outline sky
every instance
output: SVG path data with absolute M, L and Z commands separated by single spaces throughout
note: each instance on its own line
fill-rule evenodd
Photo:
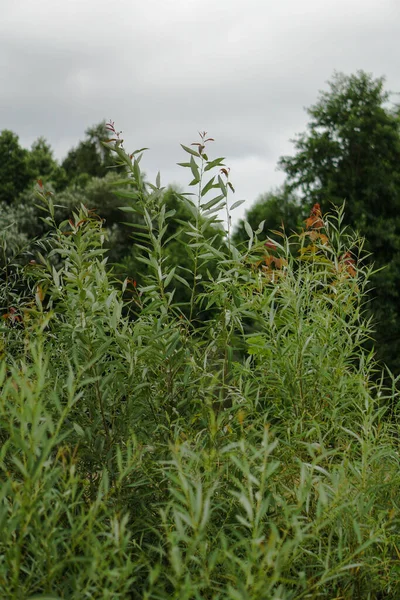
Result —
M 189 180 L 188 173 L 176 164 L 186 159 L 180 145 L 198 141 L 198 131 L 207 131 L 215 140 L 208 149 L 209 158 L 224 156 L 236 190 L 234 200 L 247 200 L 232 217 L 237 220 L 261 194 L 281 184 L 285 176 L 277 168 L 278 157 L 293 153 L 292 139 L 307 127 L 306 108 L 316 102 L 320 90 L 325 89 L 335 70 L 350 74 L 362 69 L 376 77 L 386 76 L 386 89 L 400 93 L 400 0 L 245 0 L 64 0 L 0 0 L 0 130 L 10 129 L 19 135 L 21 144 L 27 148 L 40 136 L 46 137 L 59 161 L 82 139 L 87 128 L 105 119 L 114 121 L 117 129 L 122 131 L 126 150 L 150 147 L 141 164 L 151 182 L 160 170 L 162 186 L 175 183 L 185 187 Z

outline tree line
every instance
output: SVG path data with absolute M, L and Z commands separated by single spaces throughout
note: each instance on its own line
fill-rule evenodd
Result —
M 361 71 L 349 76 L 339 73 L 334 74 L 326 91 L 321 92 L 315 104 L 308 109 L 309 122 L 306 131 L 295 137 L 293 155 L 281 157 L 278 164 L 287 177 L 282 187 L 261 194 L 231 235 L 236 244 L 247 243 L 250 227 L 261 231 L 259 237 L 276 236 L 284 229 L 287 233 L 299 231 L 312 206 L 319 204 L 325 212 L 345 203 L 344 219 L 346 225 L 366 238 L 366 247 L 375 266 L 372 282 L 371 301 L 365 308 L 372 316 L 375 326 L 375 342 L 378 358 L 384 361 L 395 374 L 400 372 L 400 216 L 400 109 L 391 102 L 384 80 Z M 115 264 L 115 268 L 138 282 L 145 266 L 139 262 L 132 239 L 140 240 L 141 217 L 135 212 L 120 213 L 121 195 L 115 184 L 122 175 L 113 168 L 113 158 L 102 143 L 110 137 L 104 122 L 86 130 L 84 140 L 70 150 L 62 162 L 55 160 L 51 147 L 43 137 L 38 138 L 29 150 L 22 148 L 15 133 L 5 129 L 0 135 L 0 184 L 2 260 L 12 266 L 13 262 L 32 260 L 31 241 L 46 232 L 46 222 L 42 220 L 34 199 L 33 182 L 39 180 L 56 193 L 56 217 L 61 220 L 69 218 L 72 210 L 82 204 L 94 209 L 105 221 L 108 237 L 109 261 Z M 177 201 L 178 191 L 168 187 L 165 191 L 168 209 L 178 211 L 169 226 L 169 251 L 179 265 L 186 259 L 182 248 L 188 241 L 186 229 L 180 235 L 180 224 L 186 220 L 192 209 L 190 205 Z M 207 223 L 208 238 L 217 249 L 225 234 L 216 223 L 213 227 Z M 183 287 L 179 292 L 184 303 L 187 292 Z

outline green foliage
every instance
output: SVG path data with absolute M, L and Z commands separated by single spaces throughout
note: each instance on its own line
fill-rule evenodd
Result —
M 385 267 L 384 271 L 376 272 L 371 281 L 374 291 L 373 312 L 377 322 L 377 339 L 380 357 L 398 373 L 399 372 L 400 328 L 399 300 L 400 288 L 400 257 L 399 250 L 400 228 L 399 212 L 400 200 L 400 142 L 398 113 L 388 106 L 389 94 L 385 92 L 383 79 L 375 79 L 363 72 L 350 76 L 337 73 L 329 84 L 329 91 L 321 93 L 318 102 L 307 111 L 310 117 L 308 131 L 298 136 L 294 142 L 296 151 L 293 157 L 283 157 L 279 163 L 287 175 L 290 189 L 300 191 L 303 205 L 309 208 L 317 201 L 326 210 L 331 204 L 340 205 L 346 201 L 346 222 L 366 237 L 368 250 L 372 252 L 375 264 L 378 268 Z
M 22 191 L 26 189 L 33 179 L 33 175 L 28 162 L 28 151 L 24 149 L 20 146 L 18 136 L 8 130 L 3 130 L 0 134 L 0 202 L 10 204 L 14 202 Z
M 371 272 L 364 259 L 362 241 L 345 229 L 343 212 L 325 216 L 315 205 L 302 233 L 266 241 L 250 230 L 246 250 L 235 247 L 228 229 L 215 245 L 205 231 L 215 231 L 216 215 L 222 203 L 230 217 L 229 172 L 221 159 L 208 159 L 205 134 L 193 147 L 183 146 L 197 192 L 196 203 L 182 195 L 164 193 L 158 176 L 155 184 L 145 183 L 140 167 L 142 151 L 127 154 L 117 134 L 111 148 L 129 176 L 116 187 L 128 214 L 134 215 L 139 262 L 144 266 L 141 283 L 117 283 L 106 259 L 104 220 L 84 205 L 73 210 L 70 218 L 58 224 L 53 194 L 39 187 L 36 196 L 49 231 L 38 243 L 38 261 L 18 270 L 31 292 L 29 297 L 19 297 L 9 281 L 7 293 L 11 298 L 0 324 L 0 597 L 18 600 L 40 598 L 254 599 L 297 600 L 305 598 L 398 598 L 400 593 L 398 398 L 395 381 L 391 390 L 377 383 L 374 357 L 364 351 L 364 341 L 372 332 L 364 314 L 365 294 Z M 186 234 L 186 262 L 183 268 L 170 251 L 168 226 L 174 240 Z M 175 297 L 177 283 L 189 290 L 186 309 Z M 178 220 L 170 202 L 182 203 L 191 216 Z M 198 319 L 204 309 L 213 310 L 204 319 Z M 250 320 L 257 331 L 246 332 Z
M 32 145 L 31 150 L 28 156 L 28 160 L 29 166 L 32 172 L 37 179 L 42 178 L 49 179 L 54 171 L 57 167 L 57 164 L 53 157 L 53 153 L 50 146 L 44 138 L 40 136 Z
M 265 231 L 274 238 L 274 234 L 270 231 L 285 231 L 289 235 L 293 232 L 297 232 L 301 227 L 301 223 L 303 211 L 297 198 L 284 187 L 283 188 L 263 194 L 255 202 L 246 212 L 244 220 L 240 220 L 234 232 L 234 239 L 235 243 L 247 242 L 249 237 L 246 231 L 245 221 L 250 225 L 252 230 L 256 230 L 261 228 L 260 234 Z M 265 239 L 267 235 L 265 232 Z
M 53 156 L 53 152 L 50 146 L 43 137 L 39 137 L 32 145 L 31 149 L 28 155 L 28 164 L 34 180 L 40 179 L 45 183 L 49 183 L 51 182 L 57 191 L 65 188 L 68 183 L 66 172 L 57 162 Z
M 105 121 L 85 130 L 86 139 L 80 142 L 77 147 L 70 150 L 61 165 L 65 171 L 69 185 L 74 184 L 84 188 L 91 177 L 101 178 L 107 174 L 109 169 L 113 164 L 109 153 L 105 151 L 102 142 L 108 139 Z
M 119 208 L 121 201 L 115 193 L 115 184 L 120 178 L 117 174 L 109 171 L 104 177 L 94 177 L 88 180 L 85 188 L 70 186 L 57 195 L 57 206 L 55 210 L 56 218 L 63 220 L 68 218 L 73 210 L 77 210 L 83 204 L 100 216 L 104 222 L 104 226 L 107 232 L 106 247 L 109 251 L 109 261 L 113 263 L 120 262 L 129 254 L 132 245 L 131 236 L 131 226 L 133 219 L 129 214 L 125 219 Z
M 166 222 L 166 226 L 164 251 L 170 264 L 177 272 L 181 272 L 184 278 L 191 273 L 194 257 L 190 249 L 194 239 L 193 230 L 189 230 L 187 225 L 191 220 L 195 221 L 197 210 L 192 204 L 189 205 L 181 193 L 171 187 L 162 192 L 167 214 L 170 211 L 170 219 Z M 123 258 L 122 263 L 115 268 L 120 275 L 124 273 L 140 285 L 146 277 L 147 269 L 141 258 L 142 250 L 135 242 L 143 242 L 142 234 L 144 221 L 140 213 L 127 212 L 127 218 L 131 218 L 129 225 L 131 227 L 132 237 L 129 254 Z M 222 228 L 217 227 L 205 220 L 199 215 L 199 228 L 202 232 L 203 237 L 208 241 L 217 252 L 223 242 L 224 232 Z M 182 311 L 186 311 L 192 294 L 192 288 L 184 281 L 176 279 L 174 285 L 174 301 L 180 305 Z M 215 276 L 217 261 L 210 258 L 206 263 L 198 265 L 198 286 L 203 289 L 202 279 L 207 277 L 207 271 Z
M 0 236 L 3 255 L 1 264 L 4 265 L 4 256 L 13 257 L 19 254 L 25 248 L 29 247 L 34 233 L 41 230 L 40 223 L 36 223 L 38 216 L 35 207 L 16 202 L 10 205 L 4 204 L 0 204 Z

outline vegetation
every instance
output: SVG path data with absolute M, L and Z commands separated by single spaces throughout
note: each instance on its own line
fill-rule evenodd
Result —
M 116 186 L 135 227 L 137 259 L 143 266 L 141 283 L 128 279 L 119 282 L 107 261 L 106 234 L 102 219 L 84 203 L 59 224 L 53 194 L 40 181 L 36 194 L 45 226 L 28 266 L 3 253 L 0 395 L 0 596 L 14 600 L 42 598 L 252 599 L 298 600 L 308 598 L 398 598 L 400 594 L 398 392 L 380 383 L 373 355 L 365 350 L 365 341 L 371 334 L 371 324 L 365 315 L 366 289 L 373 272 L 367 263 L 362 241 L 346 227 L 343 209 L 324 215 L 316 202 L 301 233 L 260 239 L 247 223 L 247 247 L 233 243 L 230 220 L 232 186 L 223 159 L 209 160 L 206 134 L 195 144 L 184 147 L 197 201 L 178 194 L 173 198 L 192 216 L 185 220 L 169 204 L 158 176 L 155 184 L 145 183 L 140 167 L 141 151 L 128 154 L 112 124 L 111 148 L 124 175 Z M 174 259 L 170 244 L 184 234 L 186 257 L 184 266 Z M 228 229 L 222 237 L 216 214 L 226 209 Z M 185 300 L 175 298 L 177 285 L 189 290 Z
M 20 147 L 18 137 L 12 132 L 8 130 L 3 130 L 0 135 L 0 179 L 1 183 L 0 188 L 0 202 L 8 204 L 12 202 L 29 184 L 32 180 L 32 173 L 29 168 L 28 159 L 28 152 Z
M 276 237 L 273 231 L 283 232 L 284 231 L 289 235 L 294 232 L 298 232 L 302 228 L 303 222 L 302 216 L 304 211 L 299 200 L 294 194 L 290 192 L 286 185 L 281 188 L 261 195 L 254 204 L 246 212 L 246 218 L 240 220 L 234 234 L 234 240 L 238 245 L 242 242 L 247 243 L 249 236 L 246 230 L 246 220 L 254 230 L 261 226 L 260 234 L 263 232 L 264 239 L 268 236 Z
M 314 203 L 318 203 L 325 212 L 345 203 L 344 222 L 366 239 L 366 249 L 375 268 L 371 278 L 368 310 L 374 321 L 374 341 L 378 359 L 396 374 L 400 374 L 400 230 L 399 219 L 400 185 L 400 160 L 399 107 L 390 104 L 390 94 L 384 90 L 384 80 L 362 72 L 349 76 L 334 74 L 327 91 L 322 92 L 316 104 L 308 109 L 309 123 L 307 130 L 294 139 L 294 155 L 282 157 L 279 164 L 287 176 L 282 188 L 263 193 L 234 229 L 232 238 L 235 244 L 245 247 L 250 237 L 249 230 L 258 231 L 260 239 L 278 239 L 272 231 L 299 232 Z M 109 133 L 104 122 L 87 129 L 84 139 L 71 149 L 60 165 L 55 160 L 49 144 L 42 137 L 36 140 L 29 151 L 20 147 L 17 136 L 8 130 L 0 133 L 0 228 L 7 259 L 13 258 L 17 262 L 26 262 L 26 252 L 34 238 L 42 236 L 49 227 L 41 221 L 35 203 L 32 182 L 39 179 L 51 190 L 57 192 L 56 219 L 60 221 L 67 219 L 82 203 L 95 209 L 105 220 L 109 261 L 115 265 L 115 273 L 122 278 L 126 276 L 140 283 L 143 266 L 138 257 L 139 228 L 144 225 L 143 216 L 133 211 L 122 216 L 118 208 L 122 202 L 114 183 L 117 178 L 111 156 L 103 144 Z M 165 189 L 167 209 L 180 211 L 175 220 L 167 223 L 170 254 L 174 256 L 175 265 L 190 268 L 190 261 L 185 250 L 188 238 L 183 225 L 191 213 L 178 190 Z M 176 281 L 176 299 L 186 304 L 192 291 Z M 223 232 L 207 229 L 210 242 L 218 250 Z M 208 264 L 207 268 L 213 270 L 216 265 Z M 251 226 L 247 232 L 245 221 Z M 178 227 L 181 233 L 174 237 Z
M 280 166 L 287 175 L 281 206 L 288 213 L 287 199 L 289 195 L 292 214 L 301 205 L 305 217 L 314 203 L 318 203 L 326 210 L 331 210 L 332 205 L 341 205 L 346 202 L 344 221 L 366 238 L 366 244 L 376 268 L 371 280 L 373 290 L 370 311 L 374 315 L 376 341 L 379 359 L 384 362 L 396 373 L 400 373 L 400 178 L 400 134 L 399 107 L 389 105 L 390 95 L 385 91 L 383 78 L 375 79 L 363 72 L 348 76 L 337 73 L 329 83 L 329 90 L 322 92 L 316 104 L 307 110 L 310 119 L 307 130 L 294 140 L 295 154 L 281 158 Z M 247 218 L 254 228 L 264 218 L 266 228 L 275 228 L 276 224 L 263 197 L 250 210 Z M 298 224 L 290 212 L 284 222 L 289 230 Z M 260 219 L 261 211 L 266 215 Z

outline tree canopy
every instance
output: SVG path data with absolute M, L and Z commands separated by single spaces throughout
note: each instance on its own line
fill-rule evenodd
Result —
M 27 150 L 21 147 L 18 136 L 10 130 L 3 130 L 0 134 L 0 201 L 9 204 L 16 200 L 20 193 L 25 190 L 30 183 L 33 175 L 28 159 L 29 154 Z
M 390 104 L 390 94 L 384 89 L 384 78 L 377 78 L 361 71 L 353 75 L 335 74 L 328 85 L 328 90 L 321 92 L 317 102 L 307 110 L 310 119 L 306 130 L 294 139 L 294 154 L 280 158 L 279 165 L 287 176 L 285 184 L 286 193 L 296 194 L 296 201 L 288 200 L 294 212 L 299 200 L 305 214 L 316 202 L 326 211 L 345 202 L 344 221 L 366 238 L 366 246 L 378 271 L 372 278 L 373 293 L 374 299 L 371 306 L 377 330 L 376 335 L 379 356 L 396 371 L 400 371 L 399 357 L 400 351 L 400 138 L 398 108 Z M 276 201 L 272 193 L 260 198 L 246 215 L 254 228 L 256 221 L 271 220 L 271 212 L 281 218 Z
M 252 229 L 256 230 L 261 226 L 262 228 L 261 237 L 268 235 L 274 237 L 273 231 L 280 231 L 284 230 L 287 234 L 297 230 L 301 224 L 302 208 L 298 200 L 294 194 L 289 191 L 287 187 L 283 186 L 282 188 L 262 194 L 258 198 L 252 207 L 246 211 L 244 220 L 240 220 L 234 232 L 234 241 L 238 243 L 247 241 L 249 236 L 246 231 L 245 224 L 245 220 L 249 223 Z
M 295 138 L 293 155 L 282 157 L 278 163 L 287 176 L 282 188 L 262 194 L 246 214 L 246 219 L 254 231 L 260 228 L 260 238 L 284 227 L 286 234 L 296 231 L 314 204 L 319 203 L 325 213 L 334 205 L 345 203 L 344 219 L 346 224 L 364 236 L 377 271 L 371 280 L 374 298 L 371 307 L 377 330 L 376 338 L 379 355 L 394 371 L 400 372 L 400 277 L 400 109 L 390 103 L 390 94 L 385 89 L 384 80 L 361 71 L 353 75 L 335 74 L 325 91 L 321 92 L 315 104 L 308 109 L 309 123 L 306 130 Z M 102 122 L 87 129 L 83 140 L 70 150 L 60 165 L 55 159 L 50 144 L 40 136 L 28 150 L 21 147 L 17 135 L 7 129 L 0 133 L 0 202 L 8 206 L 1 223 L 3 229 L 7 226 L 8 253 L 44 231 L 40 221 L 27 216 L 35 213 L 31 184 L 39 177 L 50 188 L 58 193 L 57 204 L 66 208 L 56 208 L 60 217 L 67 218 L 69 210 L 82 203 L 96 209 L 105 220 L 109 235 L 110 261 L 122 264 L 136 276 L 140 270 L 132 243 L 133 225 L 141 224 L 133 214 L 123 215 L 119 209 L 121 202 L 113 187 L 113 159 L 101 143 L 109 137 L 106 124 Z M 177 263 L 188 258 L 187 253 L 181 251 L 188 239 L 179 233 L 170 239 L 169 250 L 176 258 Z M 236 228 L 232 239 L 239 244 L 249 240 L 249 229 L 242 220 Z M 176 227 L 188 218 L 186 214 L 179 214 L 168 225 Z M 175 210 L 175 192 L 170 190 L 167 204 Z M 210 236 L 218 235 L 217 231 L 211 231 Z
M 310 117 L 307 131 L 301 134 L 294 140 L 295 152 L 294 156 L 285 156 L 280 159 L 280 166 L 285 171 L 290 189 L 301 191 L 303 203 L 312 206 L 316 201 L 327 208 L 333 203 L 340 204 L 346 199 L 346 220 L 367 234 L 370 242 L 376 235 L 377 218 L 392 218 L 398 215 L 400 204 L 400 142 L 398 113 L 388 106 L 390 95 L 384 88 L 384 78 L 375 79 L 362 71 L 355 75 L 347 76 L 338 72 L 329 83 L 329 91 L 321 93 L 318 102 L 307 110 Z
M 86 138 L 82 141 L 74 148 L 69 151 L 66 157 L 62 162 L 62 166 L 67 174 L 68 183 L 79 183 L 83 185 L 87 182 L 90 177 L 104 177 L 108 172 L 113 163 L 109 152 L 103 147 L 102 142 L 106 141 L 109 137 L 106 127 L 105 121 L 88 128 L 85 133 Z

